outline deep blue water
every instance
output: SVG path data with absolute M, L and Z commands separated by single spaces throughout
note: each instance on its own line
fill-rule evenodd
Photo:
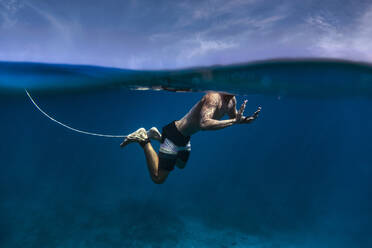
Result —
M 371 151 L 372 129 L 372 102 L 367 94 L 346 94 L 342 91 L 342 97 L 311 97 L 319 94 L 310 94 L 305 97 L 273 94 L 262 89 L 262 94 L 237 95 L 239 105 L 245 97 L 249 100 L 246 112 L 253 112 L 258 106 L 262 106 L 262 114 L 256 122 L 250 125 L 237 125 L 219 131 L 201 132 L 192 137 L 192 150 L 190 160 L 184 170 L 175 169 L 163 185 L 156 185 L 151 182 L 147 171 L 143 152 L 138 144 L 132 144 L 124 149 L 119 149 L 120 139 L 99 138 L 77 134 L 55 124 L 40 114 L 24 94 L 3 93 L 0 99 L 1 112 L 0 175 L 0 247 L 372 247 L 372 155 Z M 153 126 L 161 127 L 171 121 L 181 117 L 203 96 L 202 92 L 177 93 L 164 91 L 132 91 L 115 87 L 111 89 L 47 92 L 38 90 L 30 91 L 41 107 L 59 120 L 77 128 L 105 133 L 126 134 L 142 126 L 149 128 Z

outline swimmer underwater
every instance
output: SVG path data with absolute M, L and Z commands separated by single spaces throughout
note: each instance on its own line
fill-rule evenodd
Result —
M 189 157 L 191 149 L 190 137 L 198 131 L 215 130 L 222 129 L 237 124 L 246 124 L 250 123 L 256 119 L 261 111 L 261 106 L 257 110 L 253 115 L 246 117 L 243 115 L 247 101 L 245 99 L 238 112 L 236 109 L 236 99 L 234 95 L 223 92 L 207 92 L 199 102 L 195 104 L 192 108 L 182 119 L 174 121 L 162 128 L 162 135 L 155 126 L 147 131 L 143 128 L 141 128 L 127 136 L 120 146 L 124 147 L 130 143 L 136 142 L 140 144 L 144 151 L 146 157 L 148 170 L 154 183 L 159 184 L 163 183 L 176 165 L 180 170 L 184 168 Z M 151 145 L 150 139 L 157 140 L 161 143 L 158 155 Z M 227 114 L 230 119 L 224 120 L 220 119 Z

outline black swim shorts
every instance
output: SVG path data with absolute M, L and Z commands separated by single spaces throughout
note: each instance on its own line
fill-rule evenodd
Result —
M 162 137 L 161 144 L 159 150 L 159 168 L 165 170 L 172 171 L 177 163 L 177 160 L 181 160 L 185 165 L 189 157 L 191 149 L 190 136 L 185 136 L 179 132 L 175 125 L 175 120 L 169 124 L 163 127 L 162 132 Z

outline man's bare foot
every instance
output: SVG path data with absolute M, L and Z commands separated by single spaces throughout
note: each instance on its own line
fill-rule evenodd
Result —
M 147 131 L 147 134 L 149 139 L 153 139 L 156 140 L 161 141 L 161 134 L 156 127 L 153 127 Z
M 146 141 L 148 138 L 146 130 L 143 128 L 141 128 L 128 135 L 120 145 L 120 147 L 124 147 L 129 144 L 134 142 L 138 142 L 138 143 Z

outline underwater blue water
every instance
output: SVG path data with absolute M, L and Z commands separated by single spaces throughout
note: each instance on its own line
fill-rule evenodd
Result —
M 254 124 L 233 126 L 223 130 L 197 133 L 191 140 L 193 150 L 185 170 L 175 169 L 163 185 L 156 185 L 151 182 L 147 171 L 143 151 L 136 143 L 120 150 L 120 139 L 99 138 L 74 133 L 55 124 L 39 113 L 23 93 L 14 94 L 4 90 L 0 98 L 1 117 L 0 170 L 0 247 L 372 247 L 372 155 L 371 151 L 372 129 L 372 102 L 367 94 L 347 95 L 342 91 L 342 97 L 310 97 L 320 95 L 278 95 L 261 88 L 262 94 L 237 95 L 238 104 L 248 98 L 247 113 L 255 111 L 258 106 L 262 106 L 261 116 Z M 105 133 L 126 134 L 142 126 L 149 128 L 153 126 L 160 128 L 171 121 L 182 117 L 202 96 L 204 92 L 131 91 L 124 87 L 104 88 L 94 91 L 87 89 L 76 91 L 42 91 L 34 89 L 31 93 L 41 107 L 59 120 L 79 129 Z

